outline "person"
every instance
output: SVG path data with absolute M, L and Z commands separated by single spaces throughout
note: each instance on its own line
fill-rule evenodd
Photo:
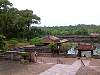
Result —
M 35 62 L 37 62 L 37 52 L 36 51 L 34 52 L 35 56 Z
M 35 50 L 35 58 L 37 56 L 37 52 Z

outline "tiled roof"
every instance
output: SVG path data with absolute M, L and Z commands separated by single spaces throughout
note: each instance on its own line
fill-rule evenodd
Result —
M 95 50 L 96 47 L 92 45 L 82 44 L 80 45 L 78 45 L 76 49 L 79 50 L 84 51 L 88 51 Z
M 46 43 L 57 42 L 57 43 L 60 42 L 60 39 L 54 36 L 49 35 L 42 38 L 42 39 L 44 43 Z

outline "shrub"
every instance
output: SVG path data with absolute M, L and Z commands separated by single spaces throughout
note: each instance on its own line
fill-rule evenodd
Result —
M 9 42 L 10 44 L 14 44 L 14 45 L 18 43 L 17 39 L 16 38 L 12 38 Z
M 4 39 L 5 41 L 5 36 L 4 35 L 0 35 L 0 49 L 4 50 L 5 46 L 5 42 Z
M 26 60 L 26 59 L 29 55 L 29 53 L 27 52 L 22 52 L 18 53 Z
M 10 48 L 14 48 L 17 44 L 18 42 L 16 38 L 12 38 L 12 39 L 8 41 L 8 44 Z
M 50 43 L 48 46 L 49 49 L 53 49 L 57 48 L 55 43 Z
M 37 37 L 34 38 L 30 40 L 30 44 L 38 45 L 42 45 L 42 43 L 41 38 Z
M 77 46 L 75 45 L 77 44 L 66 42 L 68 43 L 62 43 L 61 46 L 62 50 L 67 53 L 68 51 L 69 50 L 73 47 Z
M 50 43 L 48 46 L 49 49 L 51 49 L 51 52 L 54 53 L 57 48 L 57 45 L 54 43 Z

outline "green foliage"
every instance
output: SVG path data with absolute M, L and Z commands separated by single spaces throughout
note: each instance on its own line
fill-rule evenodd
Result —
M 33 26 L 32 26 L 30 30 L 30 33 L 29 34 L 31 39 L 37 37 L 43 37 L 41 36 L 45 35 L 45 31 L 44 31 L 37 27 Z
M 85 29 L 81 28 L 81 29 L 75 31 L 74 34 L 79 35 L 88 35 L 88 31 Z
M 27 59 L 25 58 L 29 56 L 29 53 L 27 52 L 22 52 L 18 53 L 25 59 Z
M 29 29 L 31 25 L 32 24 L 36 24 L 40 23 L 40 17 L 38 17 L 35 13 L 34 15 L 32 10 L 25 9 L 27 10 L 18 10 L 18 9 L 13 7 L 12 3 L 9 2 L 11 1 L 5 0 L 0 0 L 0 33 L 4 34 L 7 38 L 8 39 L 13 37 L 20 38 L 27 38 L 30 34 L 29 33 Z
M 31 24 L 36 24 L 40 23 L 40 17 L 36 16 L 38 15 L 33 14 L 33 11 L 31 10 L 25 9 L 27 10 L 23 10 L 19 11 L 19 15 L 22 16 L 24 22 L 23 25 L 25 25 L 26 29 L 26 34 L 27 32 L 26 38 L 27 36 L 27 41 L 29 41 L 31 37 L 30 35 L 31 33 L 30 34 L 31 30 L 31 27 L 30 29 Z M 22 23 L 21 22 L 21 24 L 22 24 Z
M 30 40 L 30 43 L 33 44 L 38 45 L 42 45 L 42 41 L 41 38 L 37 37 L 34 38 Z
M 7 39 L 15 38 L 22 39 L 27 39 L 29 42 L 29 38 L 30 39 L 34 37 L 42 37 L 42 36 L 50 34 L 51 35 L 56 35 L 54 36 L 58 35 L 62 36 L 71 35 L 88 35 L 93 32 L 95 32 L 100 33 L 100 25 L 96 26 L 98 25 L 92 25 L 94 24 L 88 25 L 84 24 L 80 24 L 73 26 L 72 25 L 68 26 L 61 26 L 57 27 L 59 26 L 47 27 L 31 27 L 31 24 L 40 24 L 41 18 L 35 14 L 34 15 L 33 11 L 28 9 L 24 10 L 18 10 L 17 8 L 13 7 L 13 5 L 10 1 L 6 0 L 0 0 L 0 33 L 4 35 L 4 37 L 5 35 Z
M 12 44 L 16 45 L 18 42 L 16 38 L 11 38 L 13 39 L 10 39 L 9 43 Z
M 17 47 L 15 46 L 19 43 L 18 42 L 16 38 L 13 38 L 9 40 L 8 43 L 8 47 L 12 48 Z
M 57 45 L 54 43 L 50 43 L 48 46 L 49 49 L 53 50 L 57 48 Z
M 49 35 L 47 34 L 54 35 L 58 35 L 62 36 L 71 35 L 90 35 L 88 34 L 95 32 L 93 33 L 97 32 L 95 33 L 100 33 L 100 25 L 90 25 L 82 24 L 78 24 L 80 25 L 70 26 L 72 25 L 68 26 L 61 26 L 57 27 L 59 26 L 51 27 L 38 27 L 41 28 L 42 31 L 45 31 L 44 35 Z
M 48 46 L 48 48 L 52 51 L 50 52 L 55 53 L 56 50 L 57 52 L 57 44 L 55 43 L 50 43 Z
M 5 40 L 4 42 L 5 36 L 4 35 L 0 35 L 0 49 L 4 50 L 5 46 Z
M 62 48 L 65 53 L 68 53 L 68 50 L 72 48 L 72 47 L 76 47 L 76 43 L 72 43 L 68 42 L 66 43 L 62 43 L 61 46 Z

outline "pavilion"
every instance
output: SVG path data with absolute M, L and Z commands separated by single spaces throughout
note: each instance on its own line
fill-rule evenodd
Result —
M 42 40 L 43 44 L 46 45 L 47 45 L 51 43 L 57 43 L 57 45 L 60 45 L 61 43 L 65 43 L 69 41 L 67 39 L 63 39 L 61 40 L 60 38 L 53 36 L 49 35 L 42 38 Z
M 93 50 L 97 49 L 96 48 L 94 45 L 88 44 L 79 44 L 76 48 L 77 51 L 78 49 L 78 56 L 81 57 L 81 52 L 84 51 L 91 51 L 91 58 L 93 55 Z

